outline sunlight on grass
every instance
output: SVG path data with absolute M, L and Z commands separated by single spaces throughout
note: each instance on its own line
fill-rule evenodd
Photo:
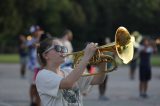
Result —
M 151 64 L 154 66 L 160 66 L 160 55 L 153 55 L 151 59 Z
M 0 63 L 19 63 L 19 55 L 17 54 L 0 54 Z
M 0 54 L 0 63 L 19 63 L 19 55 L 17 54 Z M 160 66 L 160 55 L 153 55 L 151 59 L 151 64 L 154 66 Z M 122 65 L 122 61 L 118 58 L 116 58 L 116 60 L 118 64 L 118 65 Z

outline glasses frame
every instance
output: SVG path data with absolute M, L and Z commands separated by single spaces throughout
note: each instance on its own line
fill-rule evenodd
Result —
M 48 49 L 43 52 L 44 55 L 46 53 L 53 49 L 57 52 L 66 53 L 68 53 L 68 51 L 67 47 L 59 45 L 52 45 L 52 46 L 48 48 Z

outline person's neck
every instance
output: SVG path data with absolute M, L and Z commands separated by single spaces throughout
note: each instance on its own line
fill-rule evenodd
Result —
M 60 71 L 60 65 L 52 64 L 47 64 L 44 68 L 46 69 L 54 72 L 57 73 Z
M 65 36 L 61 39 L 65 40 L 68 40 L 67 36 Z

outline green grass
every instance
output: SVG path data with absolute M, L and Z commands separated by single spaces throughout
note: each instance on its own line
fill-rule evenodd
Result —
M 160 66 L 160 55 L 153 55 L 151 59 L 151 64 L 154 66 Z
M 19 55 L 17 54 L 0 54 L 0 63 L 19 63 Z
M 19 55 L 17 54 L 0 54 L 0 63 L 19 63 Z M 151 64 L 154 66 L 160 66 L 160 55 L 153 55 L 151 59 Z

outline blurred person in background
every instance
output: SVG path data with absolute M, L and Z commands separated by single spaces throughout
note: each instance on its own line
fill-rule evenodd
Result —
M 105 96 L 105 94 L 107 89 L 107 83 L 108 83 L 108 74 L 106 76 L 105 79 L 103 83 L 99 85 L 99 100 L 109 100 L 109 98 Z M 101 40 L 101 46 L 102 44 L 107 44 L 110 43 L 111 41 L 110 41 L 110 38 L 107 37 L 105 38 L 105 41 L 104 40 Z M 113 53 L 112 52 L 107 52 L 107 53 L 105 53 L 105 55 L 108 55 L 113 57 Z M 111 66 L 112 64 L 108 62 L 106 67 L 107 67 L 107 69 L 111 68 Z M 103 42 L 105 42 L 103 43 Z
M 135 74 L 136 70 L 138 63 L 137 65 L 139 55 L 138 51 L 139 45 L 140 47 L 140 43 L 142 40 L 142 36 L 138 31 L 134 31 L 131 35 L 132 36 L 135 38 L 134 49 L 134 55 L 132 60 L 130 61 L 129 66 L 129 78 L 132 80 L 136 79 L 135 78 Z
M 134 48 L 134 54 L 133 59 L 130 61 L 129 66 L 129 70 L 130 68 L 129 72 L 129 76 L 130 80 L 134 80 L 135 78 L 135 74 L 137 66 L 138 58 L 138 54 L 137 49 L 139 48 Z
M 139 88 L 140 97 L 145 98 L 149 97 L 148 96 L 147 92 L 148 88 L 148 83 L 151 79 L 151 57 L 152 53 L 158 52 L 157 51 L 157 49 L 151 45 L 151 43 L 149 39 L 148 38 L 144 38 L 142 41 L 140 46 L 139 49 L 140 64 L 139 65 L 139 81 L 140 79 Z
M 29 70 L 28 72 L 28 76 L 30 83 L 30 88 L 29 92 L 30 96 L 30 106 L 40 106 L 40 99 L 38 95 L 37 89 L 35 83 L 35 79 L 36 75 L 41 67 L 40 66 L 37 59 L 37 48 L 39 45 L 39 41 L 42 34 L 44 33 L 43 30 L 42 31 L 38 25 L 34 25 L 30 27 L 31 39 L 27 40 L 27 43 L 26 44 L 28 48 L 28 62 L 27 66 Z
M 65 45 L 68 49 L 68 53 L 72 53 L 73 52 L 73 48 L 71 42 L 73 39 L 73 34 L 71 30 L 67 29 L 63 32 L 63 35 L 61 39 L 61 40 L 64 46 Z
M 67 46 L 68 52 L 68 53 L 72 53 L 73 51 L 73 47 L 71 42 L 73 39 L 73 34 L 71 30 L 67 29 L 63 32 L 62 36 L 61 41 L 66 48 Z M 72 57 L 73 56 L 68 56 L 65 61 L 65 63 L 61 65 L 62 69 L 64 67 L 72 67 L 73 62 Z
M 20 74 L 21 78 L 24 78 L 25 76 L 26 71 L 27 59 L 27 49 L 26 44 L 27 40 L 25 36 L 26 35 L 20 34 L 18 38 L 18 49 L 20 60 Z

